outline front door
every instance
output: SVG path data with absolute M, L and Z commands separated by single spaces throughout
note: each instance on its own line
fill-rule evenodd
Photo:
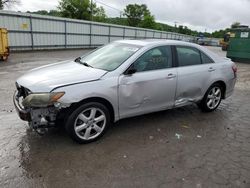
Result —
M 175 93 L 176 88 L 177 76 L 176 68 L 172 67 L 172 55 L 170 46 L 160 46 L 149 50 L 145 53 L 132 64 L 129 69 L 133 69 L 137 71 L 133 74 L 122 74 L 119 78 L 119 112 L 121 118 L 132 116 L 170 108 L 174 105 Z

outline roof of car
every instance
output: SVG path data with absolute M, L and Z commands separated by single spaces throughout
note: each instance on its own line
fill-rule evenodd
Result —
M 190 46 L 195 46 L 197 45 L 192 43 L 181 41 L 176 40 L 162 39 L 146 39 L 136 40 L 132 39 L 130 40 L 120 40 L 116 41 L 116 42 L 129 44 L 143 46 L 158 44 L 167 44 L 172 45 L 170 44 L 174 45 L 173 44 L 189 46 L 192 45 Z
M 226 59 L 219 56 L 213 52 L 209 50 L 206 48 L 194 43 L 182 41 L 177 40 L 161 39 L 144 39 L 138 40 L 133 39 L 129 40 L 120 40 L 116 41 L 116 42 L 128 44 L 140 46 L 144 47 L 148 46 L 159 45 L 176 45 L 185 46 L 194 47 L 200 50 L 201 50 L 211 57 L 212 59 L 216 61 L 220 61 L 222 59 Z

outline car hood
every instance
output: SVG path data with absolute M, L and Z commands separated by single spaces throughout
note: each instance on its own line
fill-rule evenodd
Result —
M 85 66 L 79 63 L 77 63 L 73 61 L 63 61 L 65 62 L 61 62 L 44 66 L 37 68 L 33 69 L 22 76 L 17 80 L 17 83 L 22 86 L 29 89 L 32 92 L 49 92 L 55 88 L 58 87 L 71 84 L 86 82 L 97 80 L 101 78 L 107 71 L 99 69 L 97 69 Z

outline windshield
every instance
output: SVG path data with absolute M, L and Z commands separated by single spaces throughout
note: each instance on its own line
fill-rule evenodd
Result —
M 100 48 L 86 56 L 82 57 L 79 62 L 94 68 L 102 69 L 104 70 L 111 71 L 115 69 L 120 66 L 120 65 L 137 51 L 138 51 L 139 47 L 139 46 L 127 44 L 117 43 L 111 43 Z

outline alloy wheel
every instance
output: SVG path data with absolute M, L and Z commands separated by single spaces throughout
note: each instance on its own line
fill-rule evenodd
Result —
M 218 105 L 220 103 L 221 97 L 221 90 L 220 88 L 216 86 L 217 87 L 214 87 L 210 90 L 208 94 L 206 103 L 208 108 L 211 109 L 215 109 Z
M 104 112 L 100 109 L 95 107 L 90 107 L 92 108 L 88 108 L 81 112 L 77 117 L 74 124 L 74 130 L 77 136 L 82 139 L 85 140 L 90 140 L 95 138 L 99 136 L 103 131 L 106 125 L 106 117 Z

